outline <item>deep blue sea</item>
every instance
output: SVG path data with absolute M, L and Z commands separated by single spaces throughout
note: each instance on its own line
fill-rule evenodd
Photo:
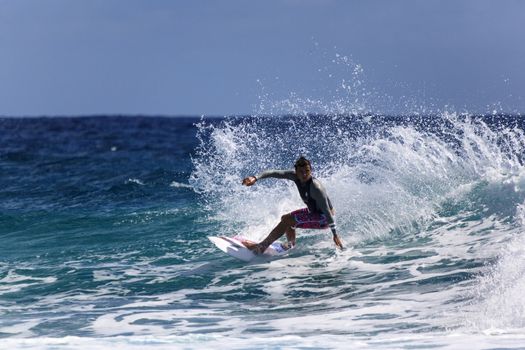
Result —
M 299 348 L 304 349 L 525 349 L 525 122 L 522 116 L 493 115 L 484 117 L 447 113 L 428 116 L 329 115 L 259 116 L 219 118 L 110 117 L 0 118 L 0 349 L 192 349 L 196 348 L 261 349 Z M 265 237 L 283 214 L 303 206 L 293 182 L 266 178 L 250 188 L 240 185 L 243 177 L 268 169 L 289 169 L 301 154 L 312 160 L 314 176 L 322 180 L 336 210 L 336 219 L 346 250 L 336 251 L 329 231 L 299 230 L 297 247 L 287 256 L 245 263 L 224 254 L 210 243 L 206 236 L 242 234 L 257 241 Z

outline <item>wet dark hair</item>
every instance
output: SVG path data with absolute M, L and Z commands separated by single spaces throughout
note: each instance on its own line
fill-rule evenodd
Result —
M 301 156 L 301 157 L 297 159 L 294 165 L 295 168 L 309 166 L 311 169 L 311 165 L 310 161 L 303 156 Z

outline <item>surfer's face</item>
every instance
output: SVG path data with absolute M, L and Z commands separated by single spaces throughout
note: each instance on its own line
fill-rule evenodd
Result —
M 298 178 L 303 183 L 309 180 L 311 176 L 311 170 L 310 166 L 306 165 L 301 167 L 296 167 L 295 171 Z

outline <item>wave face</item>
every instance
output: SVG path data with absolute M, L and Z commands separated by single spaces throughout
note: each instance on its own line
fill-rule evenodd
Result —
M 74 118 L 0 119 L 0 323 L 0 344 L 10 348 L 155 348 L 264 347 L 333 348 L 520 348 L 525 340 L 525 304 L 521 295 L 525 284 L 524 240 L 525 211 L 524 122 L 521 117 L 498 115 L 480 117 L 441 112 L 431 117 L 403 117 L 335 114 L 233 117 L 216 119 L 138 118 Z M 312 160 L 314 176 L 322 180 L 336 210 L 338 229 L 347 249 L 336 251 L 329 231 L 298 230 L 297 248 L 285 257 L 246 263 L 228 257 L 214 247 L 205 236 L 242 234 L 256 240 L 264 238 L 284 214 L 303 206 L 293 182 L 267 178 L 248 188 L 241 185 L 242 178 L 267 169 L 289 169 L 301 154 Z

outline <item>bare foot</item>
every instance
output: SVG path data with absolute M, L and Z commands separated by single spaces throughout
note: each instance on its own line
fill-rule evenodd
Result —
M 245 247 L 251 251 L 256 254 L 260 254 L 260 247 L 258 243 L 248 241 L 244 241 L 242 242 Z

